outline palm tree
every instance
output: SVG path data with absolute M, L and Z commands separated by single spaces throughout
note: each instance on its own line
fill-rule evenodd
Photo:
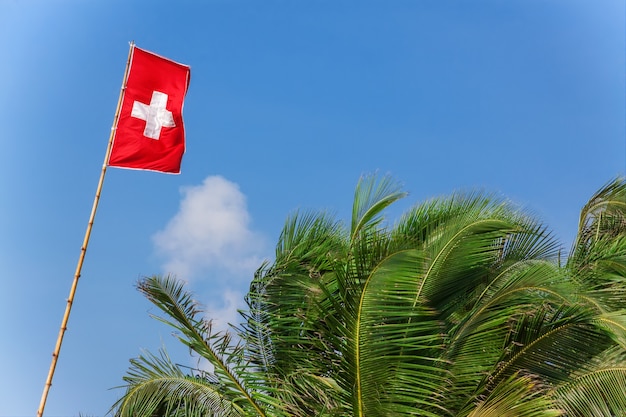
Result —
M 613 344 L 571 375 L 569 381 L 555 388 L 553 393 L 569 416 L 626 416 L 626 355 L 624 349 L 626 345 L 626 322 L 624 314 L 626 310 L 626 179 L 620 178 L 609 183 L 595 194 L 581 211 L 578 234 L 565 268 L 569 277 L 581 287 L 580 295 L 595 314 L 597 327 L 610 329 L 608 333 L 614 340 Z
M 156 318 L 178 330 L 178 339 L 215 368 L 201 379 L 184 373 L 163 351 L 131 360 L 125 393 L 113 408 L 117 416 L 407 416 L 623 416 L 626 404 L 626 179 L 617 179 L 600 190 L 583 209 L 578 237 L 565 265 L 559 263 L 559 245 L 543 225 L 500 197 L 483 193 L 457 193 L 412 207 L 392 228 L 384 224 L 383 210 L 406 195 L 392 178 L 362 177 L 356 189 L 349 228 L 326 213 L 296 213 L 288 218 L 279 239 L 274 262 L 263 264 L 256 272 L 246 299 L 248 310 L 242 313 L 243 324 L 228 333 L 212 332 L 210 323 L 183 284 L 172 277 L 148 277 L 139 282 L 139 290 L 164 313 Z

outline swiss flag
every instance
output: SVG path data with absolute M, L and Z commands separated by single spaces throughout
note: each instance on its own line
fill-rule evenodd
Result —
M 108 166 L 172 173 L 180 173 L 181 160 L 185 150 L 185 136 L 182 113 L 183 103 L 188 88 L 190 77 L 190 68 L 137 47 L 133 46 L 128 76 L 116 127 L 112 148 L 108 162 Z

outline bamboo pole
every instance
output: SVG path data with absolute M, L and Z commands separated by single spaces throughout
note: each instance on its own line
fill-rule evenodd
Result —
M 83 264 L 101 193 L 108 164 L 113 141 L 125 90 L 134 46 L 134 42 L 131 42 L 123 80 L 112 127 L 104 160 L 90 216 L 84 238 L 79 257 L 73 281 L 67 301 L 65 312 L 60 328 L 47 379 L 43 391 L 37 415 L 38 417 L 42 417 L 58 359 L 63 339 L 67 326 L 78 282 L 80 277 Z

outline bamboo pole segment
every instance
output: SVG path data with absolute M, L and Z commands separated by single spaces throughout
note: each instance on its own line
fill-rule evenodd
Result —
M 81 249 L 73 281 L 67 301 L 65 313 L 60 328 L 49 371 L 42 395 L 37 415 L 38 417 L 42 417 L 58 359 L 63 339 L 67 326 L 79 278 L 80 278 L 83 264 L 101 193 L 112 147 L 113 141 L 125 90 L 133 51 L 135 44 L 131 41 L 123 80 L 112 127 L 104 160 L 90 216 Z

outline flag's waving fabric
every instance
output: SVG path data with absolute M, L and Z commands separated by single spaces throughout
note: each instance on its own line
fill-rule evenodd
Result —
M 134 46 L 132 54 L 126 86 L 119 114 L 108 166 L 173 173 L 179 173 L 181 161 L 185 150 L 185 136 L 182 113 L 183 103 L 190 79 L 190 68 Z

